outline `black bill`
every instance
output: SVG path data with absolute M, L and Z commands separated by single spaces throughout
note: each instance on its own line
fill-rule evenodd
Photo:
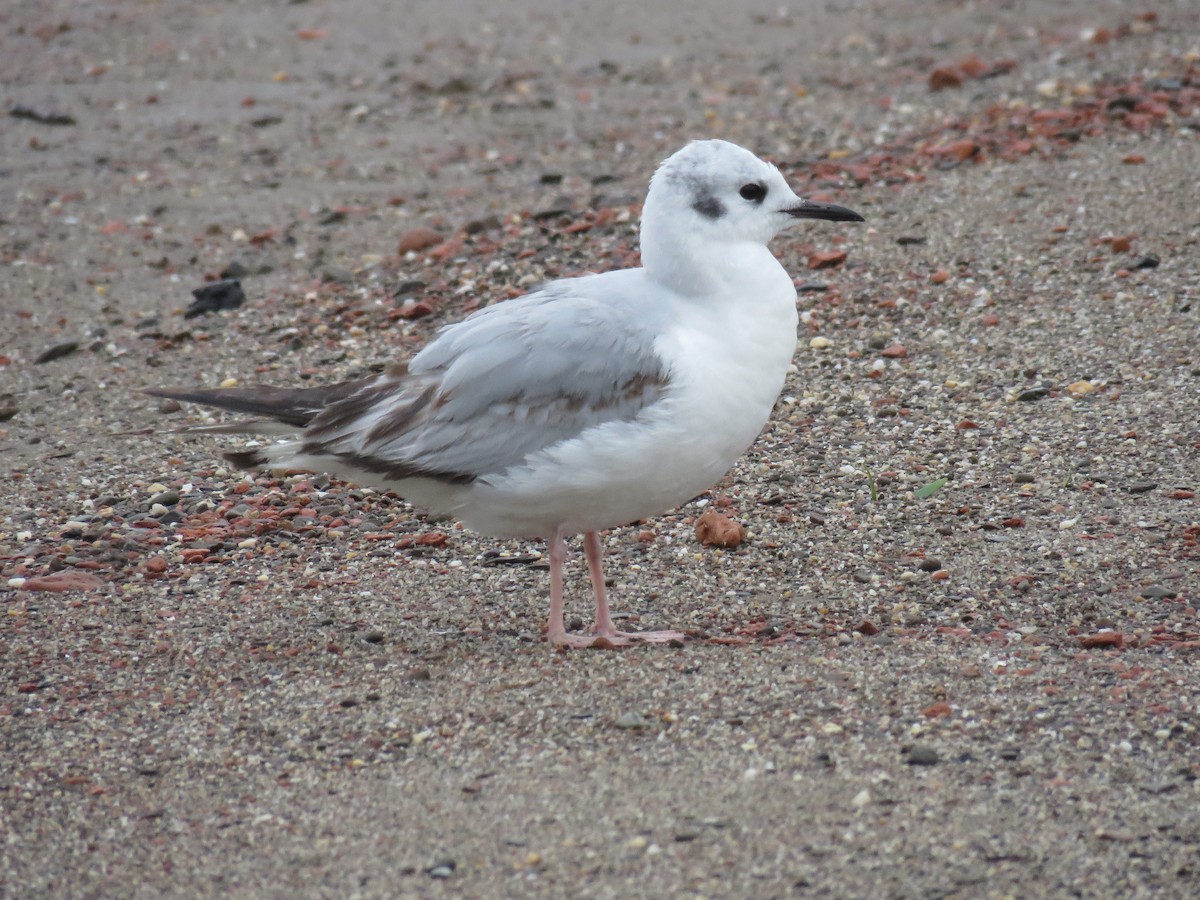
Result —
M 854 211 L 844 207 L 832 204 L 808 200 L 802 200 L 800 205 L 782 211 L 796 218 L 802 218 L 835 221 L 849 221 L 860 222 L 865 221 L 863 216 Z

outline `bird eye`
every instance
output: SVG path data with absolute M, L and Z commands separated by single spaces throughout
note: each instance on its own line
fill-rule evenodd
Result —
M 764 185 L 756 182 L 754 183 L 748 183 L 742 186 L 739 191 L 740 196 L 745 199 L 759 204 L 765 198 L 767 191 Z

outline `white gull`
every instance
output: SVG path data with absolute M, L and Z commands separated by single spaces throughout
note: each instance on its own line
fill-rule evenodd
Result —
M 306 468 L 395 492 L 416 505 L 495 537 L 540 537 L 548 541 L 552 601 L 546 638 L 557 645 L 604 647 L 682 639 L 679 631 L 621 632 L 611 622 L 601 565 L 600 531 L 670 510 L 710 488 L 758 436 L 779 394 L 796 345 L 796 292 L 791 278 L 766 246 L 777 233 L 800 219 L 863 221 L 850 209 L 798 198 L 775 167 L 729 141 L 693 141 L 662 163 L 651 180 L 640 223 L 641 267 L 557 280 L 526 296 L 484 308 L 445 329 L 407 364 L 358 381 L 313 388 L 153 389 L 147 393 L 266 417 L 230 424 L 225 430 L 259 434 L 289 432 L 288 440 L 225 455 L 240 468 Z M 565 537 L 581 533 L 596 601 L 596 622 L 588 634 L 568 633 L 563 624 Z

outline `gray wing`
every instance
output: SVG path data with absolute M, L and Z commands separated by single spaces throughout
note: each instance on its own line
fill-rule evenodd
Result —
M 654 332 L 630 316 L 631 305 L 600 300 L 588 290 L 602 275 L 557 282 L 534 294 L 486 308 L 447 329 L 411 361 L 407 374 L 384 374 L 349 397 L 331 405 L 311 421 L 302 438 L 301 454 L 332 455 L 356 465 L 397 477 L 423 476 L 461 483 L 520 464 L 527 456 L 605 422 L 632 419 L 665 393 L 670 375 L 654 347 Z

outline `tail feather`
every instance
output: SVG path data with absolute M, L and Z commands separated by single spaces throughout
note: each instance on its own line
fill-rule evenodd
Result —
M 237 468 L 244 470 L 256 470 L 267 468 L 270 463 L 270 458 L 259 449 L 249 449 L 242 451 L 228 451 L 222 454 L 224 458 Z
M 326 407 L 346 398 L 375 380 L 379 376 L 371 376 L 364 379 L 308 388 L 281 388 L 261 386 L 204 390 L 154 388 L 144 390 L 147 395 L 188 402 L 264 417 L 294 428 L 303 428 Z M 230 430 L 243 430 L 235 426 Z

